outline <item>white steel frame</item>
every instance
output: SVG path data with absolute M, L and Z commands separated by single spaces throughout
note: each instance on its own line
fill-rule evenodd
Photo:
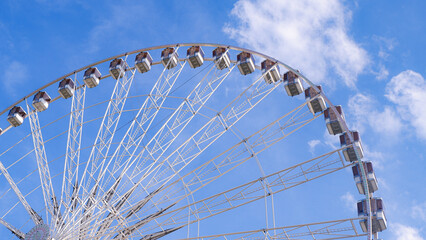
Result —
M 281 81 L 266 85 L 263 78 L 266 72 L 260 76 L 237 97 L 212 117 L 192 135 L 176 148 L 169 150 L 183 131 L 204 108 L 206 103 L 232 71 L 236 65 L 219 72 L 214 65 L 147 143 L 143 145 L 143 140 L 187 62 L 180 58 L 177 67 L 170 69 L 166 66 L 144 102 L 112 155 L 108 154 L 136 72 L 134 67 L 128 67 L 123 77 L 118 79 L 104 115 L 81 178 L 79 176 L 80 157 L 86 87 L 79 84 L 72 98 L 61 195 L 59 203 L 56 198 L 37 112 L 27 104 L 28 114 L 45 206 L 47 224 L 51 224 L 51 235 L 62 239 L 88 237 L 99 239 L 104 237 L 122 238 L 135 234 L 146 239 L 156 239 L 201 220 L 255 201 L 268 198 L 274 194 L 353 165 L 342 160 L 340 149 L 276 172 L 223 192 L 173 208 L 177 204 L 203 187 L 250 159 L 258 159 L 258 154 L 322 115 L 307 115 L 301 111 L 305 103 L 248 137 L 239 134 L 234 125 L 280 85 Z M 299 236 L 311 235 L 313 239 L 325 234 L 330 239 L 365 236 L 369 239 L 373 239 L 371 213 L 369 200 L 372 195 L 369 191 L 362 164 L 360 164 L 366 194 L 369 230 L 367 234 L 358 233 L 353 222 L 359 219 L 350 219 L 277 228 L 268 229 L 202 237 L 200 239 L 227 238 L 231 236 L 247 237 L 266 238 L 292 239 Z M 287 65 L 268 56 L 246 49 L 216 44 L 188 43 L 190 44 L 166 45 L 129 52 L 91 64 L 59 78 L 36 90 L 1 112 L 0 116 L 37 92 L 46 88 L 73 74 L 77 83 L 77 73 L 115 58 L 124 57 L 143 51 L 148 51 L 171 47 L 176 47 L 175 55 L 179 48 L 188 46 L 225 47 L 229 51 L 245 51 L 262 58 L 271 59 L 278 65 L 295 73 L 310 86 L 318 90 L 316 86 L 300 73 Z M 191 162 L 228 131 L 240 138 L 240 142 L 186 174 L 180 174 Z M 36 226 L 44 222 L 29 204 L 5 166 L 0 162 L 0 170 Z M 0 223 L 21 239 L 25 239 L 25 234 L 0 217 Z M 313 231 L 312 227 L 350 222 L 352 228 L 340 228 L 332 230 L 327 226 Z M 340 119 L 336 110 L 324 93 L 319 93 Z M 306 228 L 305 233 L 289 234 L 292 230 Z M 354 234 L 341 234 L 336 232 L 353 230 Z M 4 134 L 12 129 L 9 125 L 0 135 Z M 349 131 L 343 120 L 344 130 Z M 279 229 L 285 232 L 276 234 Z M 51 103 L 60 98 L 56 96 Z M 335 154 L 338 158 L 330 160 Z M 155 61 L 153 65 L 161 64 Z

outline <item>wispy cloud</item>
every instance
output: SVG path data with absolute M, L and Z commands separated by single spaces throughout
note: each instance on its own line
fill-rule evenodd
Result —
M 355 124 L 356 128 L 361 131 L 365 131 L 367 127 L 378 133 L 385 137 L 398 135 L 402 131 L 403 124 L 399 116 L 394 109 L 390 106 L 384 106 L 384 110 L 379 110 L 380 104 L 371 96 L 359 93 L 349 99 L 348 103 L 349 111 L 355 118 Z
M 373 73 L 376 75 L 376 79 L 380 80 L 384 80 L 385 79 L 389 76 L 389 72 L 387 68 L 382 64 L 379 64 L 378 68 L 379 68 L 377 72 Z
M 334 150 L 339 148 L 340 147 L 340 143 L 338 135 L 330 135 L 328 131 L 329 130 L 325 130 L 323 135 L 324 139 L 324 143 L 332 149 Z
M 344 203 L 347 208 L 347 209 L 351 209 L 354 212 L 356 212 L 356 204 L 357 202 L 354 196 L 354 195 L 349 192 L 346 192 L 345 194 L 340 197 L 340 198 Z
M 150 15 L 147 4 L 125 1 L 117 5 L 115 1 L 113 4 L 107 5 L 106 10 L 108 12 L 97 17 L 96 24 L 91 30 L 88 37 L 88 46 L 87 51 L 92 54 L 97 52 L 106 47 L 116 47 L 122 45 L 129 47 L 131 47 L 142 40 L 140 37 L 142 32 L 140 27 L 143 26 L 145 21 L 149 21 L 146 15 Z
M 394 225 L 393 223 L 392 231 L 396 240 L 424 240 L 424 239 L 420 234 L 420 233 L 419 229 L 405 225 L 397 223 L 395 223 Z
M 388 60 L 386 59 L 390 56 L 390 52 L 394 49 L 397 44 L 397 42 L 396 40 L 392 38 L 388 38 L 381 36 L 374 35 L 372 40 L 379 44 L 379 48 L 378 57 L 384 60 Z
M 0 41 L 2 44 L 0 45 L 0 49 L 3 48 L 7 48 L 9 49 L 14 47 L 14 45 L 12 37 L 9 30 L 5 25 L 4 23 L 0 22 Z
M 413 219 L 420 220 L 424 222 L 426 222 L 426 202 L 419 204 L 414 204 L 412 207 L 411 212 L 411 216 Z
M 320 140 L 316 139 L 308 141 L 309 149 L 310 153 L 313 154 L 314 154 L 316 146 L 320 144 L 321 142 Z
M 71 8 L 69 7 L 76 4 L 80 7 L 82 7 L 87 8 L 89 4 L 88 2 L 80 0 L 53 0 L 55 1 L 47 0 L 35 0 L 35 2 L 43 6 L 44 8 L 44 10 L 49 10 L 54 11 L 63 10 L 69 8 Z
M 377 151 L 372 151 L 369 146 L 365 143 L 363 143 L 363 147 L 365 159 L 369 159 L 368 160 L 373 162 L 374 163 L 374 167 L 376 170 L 379 169 L 383 170 L 385 167 L 387 158 L 385 157 L 386 153 L 381 152 Z M 380 186 L 382 185 L 382 181 L 379 181 Z
M 3 78 L 2 79 L 1 83 L 3 87 L 10 96 L 16 97 L 19 87 L 23 85 L 26 81 L 28 77 L 28 72 L 27 67 L 23 64 L 17 61 L 12 61 L 4 70 Z
M 348 34 L 348 23 L 352 15 L 339 0 L 318 1 L 314 0 L 302 0 L 298 1 L 284 0 L 238 0 L 231 13 L 237 21 L 225 25 L 224 30 L 228 35 L 239 43 L 282 60 L 294 67 L 301 69 L 303 73 L 316 82 L 325 82 L 333 84 L 328 74 L 333 72 L 338 74 L 348 86 L 354 87 L 357 80 L 357 75 L 363 71 L 369 61 L 369 57 L 365 50 L 358 45 Z
M 412 125 L 416 130 L 418 137 L 426 139 L 426 90 L 426 82 L 422 75 L 411 70 L 407 70 L 390 79 L 392 80 L 386 85 L 386 97 L 397 106 L 398 111 L 401 117 Z

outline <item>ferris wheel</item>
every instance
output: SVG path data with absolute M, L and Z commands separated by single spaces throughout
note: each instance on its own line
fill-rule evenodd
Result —
M 378 186 L 371 162 L 365 161 L 359 132 L 348 129 L 342 107 L 333 105 L 324 93 L 324 89 L 312 83 L 297 70 L 269 56 L 250 50 L 226 45 L 191 43 L 158 46 L 128 52 L 88 65 L 61 77 L 34 91 L 0 112 L 0 180 L 0 219 L 2 238 L 19 239 L 285 239 L 378 239 L 378 233 L 387 228 L 382 199 L 373 196 Z M 345 215 L 344 211 L 330 204 L 316 207 L 312 199 L 320 198 L 333 199 L 331 187 L 337 179 L 331 176 L 341 173 L 345 176 L 352 174 L 360 200 L 356 203 L 357 215 L 334 219 L 328 217 Z M 325 130 L 340 143 L 319 153 L 302 150 L 313 136 L 321 136 Z M 306 218 L 303 209 L 314 215 L 320 213 L 323 207 L 330 213 L 320 215 L 321 220 L 307 223 L 298 220 Z M 316 182 L 323 184 L 311 188 L 310 205 L 296 193 Z

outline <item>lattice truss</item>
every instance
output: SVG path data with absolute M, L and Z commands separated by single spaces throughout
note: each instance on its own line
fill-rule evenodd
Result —
M 28 101 L 26 106 L 31 133 L 16 144 L 0 153 L 0 170 L 9 187 L 1 193 L 0 200 L 12 194 L 16 200 L 11 207 L 1 209 L 0 223 L 20 239 L 25 239 L 27 230 L 32 226 L 45 224 L 49 226 L 50 237 L 56 239 L 157 239 L 220 214 L 261 200 L 272 199 L 274 195 L 353 165 L 343 160 L 342 148 L 335 150 L 302 162 L 295 158 L 294 165 L 265 174 L 261 168 L 262 175 L 246 182 L 198 199 L 194 195 L 226 174 L 230 174 L 249 161 L 260 163 L 260 154 L 323 115 L 310 113 L 304 102 L 272 119 L 267 124 L 248 133 L 239 129 L 238 123 L 271 94 L 282 94 L 282 79 L 271 83 L 265 82 L 265 77 L 270 71 L 255 71 L 251 81 L 241 88 L 234 98 L 223 106 L 210 103 L 221 99 L 222 84 L 236 77 L 237 62 L 232 62 L 229 67 L 221 70 L 209 58 L 201 69 L 188 69 L 186 59 L 178 59 L 176 67 L 170 67 L 171 60 L 157 74 L 149 94 L 131 96 L 138 74 L 135 67 L 128 67 L 122 77 L 115 80 L 110 98 L 101 104 L 86 105 L 89 91 L 76 71 L 73 77 L 76 87 L 70 102 L 70 112 L 41 127 L 39 118 L 43 113 L 38 113 Z M 204 236 L 188 239 L 328 239 L 354 238 L 366 236 L 357 227 L 357 219 L 339 220 Z M 36 170 L 22 177 L 13 177 L 13 167 L 31 156 L 36 161 Z M 27 139 L 31 139 L 33 148 L 14 161 L 3 164 L 5 157 Z M 62 137 L 67 146 L 63 155 L 50 159 L 48 144 L 53 143 Z M 67 122 L 65 131 L 59 130 L 47 139 L 42 138 L 45 130 L 61 120 Z M 13 210 L 21 207 L 30 220 L 20 226 L 12 217 Z M 224 149 L 216 150 L 214 146 L 227 136 L 237 139 Z M 105 106 L 103 114 L 86 119 L 87 112 L 99 106 Z M 23 185 L 37 174 L 40 181 L 29 189 Z M 84 142 L 86 132 L 98 131 L 90 144 Z M 189 88 L 182 97 L 172 95 L 182 87 Z M 49 166 L 63 160 L 60 171 Z M 182 81 L 182 76 L 189 73 L 189 81 Z M 197 80 L 189 87 L 188 82 L 196 76 Z M 97 122 L 96 129 L 85 127 Z M 109 75 L 105 75 L 101 81 L 109 81 Z M 52 102 L 56 101 L 61 97 L 55 97 Z M 132 107 L 126 108 L 128 101 Z M 153 67 L 161 63 L 154 62 Z

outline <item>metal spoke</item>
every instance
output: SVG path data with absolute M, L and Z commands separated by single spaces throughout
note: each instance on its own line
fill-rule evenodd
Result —
M 195 134 L 169 156 L 165 158 L 168 165 L 170 165 L 167 160 L 173 154 L 180 156 L 188 154 L 188 151 L 192 150 L 199 151 L 192 156 L 192 160 L 209 146 L 231 127 L 258 103 L 278 86 L 279 82 L 271 85 L 264 84 L 262 75 L 242 93 L 230 104 L 222 111 L 214 117 Z M 144 176 L 139 178 L 136 182 L 135 186 L 139 185 L 149 174 L 156 170 L 158 172 L 159 168 L 164 164 L 164 161 L 149 172 L 143 171 Z M 194 141 L 197 147 L 192 146 L 187 149 L 184 148 L 191 142 Z M 154 154 L 151 149 L 146 148 L 146 151 L 151 158 Z M 153 167 L 154 163 L 159 161 L 158 159 L 152 159 L 153 163 L 149 166 Z M 136 169 L 135 171 L 139 171 L 138 166 L 142 165 L 138 162 Z M 160 156 L 165 152 L 165 148 L 160 148 L 162 152 Z M 228 121 L 227 127 L 223 125 L 224 121 Z M 218 133 L 214 133 L 214 130 L 222 130 Z M 189 164 L 191 160 L 185 162 L 185 166 Z M 225 116 L 227 108 L 231 108 Z M 195 137 L 199 137 L 198 141 L 194 140 Z M 181 150 L 186 153 L 181 154 Z M 176 170 L 173 176 L 177 174 Z M 203 148 L 199 147 L 204 144 Z M 170 177 L 166 180 L 172 179 Z
M 352 165 L 342 160 L 339 153 L 342 149 L 339 149 L 320 156 L 269 175 L 264 178 L 260 178 L 231 189 L 206 198 L 160 215 L 159 217 L 167 216 L 165 220 L 161 222 L 160 226 L 168 226 L 172 225 L 185 226 L 194 222 L 208 218 L 216 215 L 261 199 L 265 198 L 264 189 L 265 180 L 268 180 L 271 191 L 267 196 L 278 193 L 297 186 L 332 173 Z M 189 223 L 185 221 L 189 214 L 183 211 L 192 206 L 195 208 L 189 215 L 197 218 Z M 157 228 L 158 226 L 154 226 L 143 231 L 145 231 Z M 201 217 L 196 217 L 198 215 Z
M 366 236 L 367 234 L 360 233 L 359 229 L 355 228 L 355 222 L 361 219 L 357 218 L 352 219 L 348 219 L 329 221 L 288 226 L 268 229 L 262 229 L 249 231 L 245 231 L 225 234 L 221 234 L 190 238 L 186 238 L 187 240 L 198 239 L 202 240 L 225 239 L 248 239 L 252 240 L 275 239 L 281 239 L 292 240 L 301 239 L 326 240 L 335 239 L 354 238 Z
M 129 91 L 135 75 L 136 70 L 133 69 L 129 78 L 126 73 L 122 78 L 118 79 L 112 94 L 111 99 L 106 110 L 93 147 L 81 182 L 81 186 L 84 186 L 83 191 L 87 198 L 92 192 L 88 190 L 90 189 L 94 190 L 95 186 L 91 187 L 91 180 L 97 180 L 97 172 L 101 169 L 109 151 L 114 134 L 121 116 Z M 101 159 L 101 163 L 97 162 Z
M 36 156 L 37 164 L 40 177 L 40 180 L 47 212 L 51 215 L 52 219 L 52 223 L 54 223 L 61 217 L 59 209 L 59 204 L 55 195 L 54 191 L 51 177 L 47 158 L 43 139 L 41 130 L 37 111 L 32 111 L 32 109 L 27 103 L 27 107 L 29 114 L 29 118 L 32 134 L 34 146 L 34 152 Z M 49 219 L 47 213 L 46 215 L 46 219 Z
M 82 192 L 82 203 L 80 206 L 80 210 L 74 215 L 79 215 L 84 204 L 86 209 L 92 204 L 93 198 L 96 194 L 98 187 L 97 175 L 105 162 L 107 156 L 118 124 L 131 86 L 135 75 L 136 70 L 134 69 L 130 71 L 131 76 L 127 76 L 127 72 L 122 78 L 117 79 L 110 101 L 106 110 L 93 147 L 80 182 L 80 188 Z M 83 214 L 83 219 L 92 214 L 92 212 L 85 210 Z M 91 182 L 92 178 L 95 182 L 93 188 L 91 188 Z
M 128 166 L 132 158 L 131 157 L 127 158 L 125 162 L 122 162 L 125 156 L 133 156 L 142 142 L 146 134 L 150 128 L 156 116 L 162 107 L 166 99 L 183 69 L 186 64 L 179 63 L 179 68 L 175 68 L 168 70 L 166 66 L 147 98 L 144 102 L 136 115 L 122 140 L 108 163 L 104 169 L 103 173 L 101 176 L 101 181 L 102 181 L 107 169 L 109 173 L 108 179 L 102 183 L 103 186 L 108 185 L 110 181 L 119 170 Z M 117 177 L 112 185 L 116 187 L 120 177 Z M 113 162 L 114 163 L 112 170 L 108 169 L 109 165 Z M 111 189 L 105 193 L 105 194 L 109 194 Z M 124 171 L 119 174 L 123 176 Z M 99 194 L 98 199 L 103 195 Z
M 267 126 L 248 137 L 243 139 L 238 143 L 190 172 L 171 183 L 165 186 L 163 184 L 157 189 L 161 189 L 161 197 L 156 201 L 155 205 L 172 201 L 179 202 L 189 194 L 184 191 L 184 187 L 192 194 L 201 189 L 210 183 L 239 166 L 248 160 L 256 157 L 262 152 L 315 119 L 321 115 L 314 116 L 308 112 L 299 113 L 306 104 L 302 105 L 281 117 Z M 183 186 L 177 190 L 174 186 L 183 182 Z M 145 210 L 149 210 L 153 207 L 152 205 Z M 119 195 L 119 200 L 124 197 Z M 129 200 L 134 202 L 136 198 Z
M 31 218 L 36 225 L 44 222 L 42 219 L 28 203 L 24 196 L 19 189 L 16 183 L 15 183 L 5 167 L 4 166 L 0 160 L 0 169 L 2 173 L 3 174 L 13 190 L 24 207 L 29 214 Z
M 154 120 L 156 115 L 161 108 L 170 91 L 180 74 L 185 64 L 180 64 L 180 68 L 174 68 L 170 70 L 165 69 L 154 86 L 151 92 L 144 103 L 141 107 L 137 115 L 134 119 L 129 129 L 124 137 L 121 141 L 119 146 L 115 151 L 113 156 L 104 168 L 103 165 L 106 159 L 106 154 L 102 162 L 102 165 L 97 168 L 99 171 L 99 175 L 97 178 L 95 186 L 91 190 L 92 194 L 90 195 L 93 196 L 84 202 L 86 202 L 85 211 L 91 211 L 95 210 L 95 207 L 100 208 L 98 203 L 100 198 L 109 192 L 105 189 L 105 190 L 99 185 L 110 163 L 114 160 L 114 162 L 120 161 L 120 159 L 117 160 L 114 156 L 123 157 L 123 153 L 118 154 L 120 150 L 126 151 L 128 154 L 131 153 L 130 147 L 137 145 L 143 138 L 149 127 Z M 125 140 L 127 140 L 127 146 L 122 147 Z M 142 134 L 136 140 L 136 136 L 142 132 Z M 100 193 L 93 194 L 94 189 Z M 133 70 L 132 77 L 133 78 L 136 70 Z M 88 215 L 87 215 L 82 219 L 88 219 Z M 81 205 L 78 211 L 81 211 L 82 207 Z M 136 125 L 136 129 L 132 128 Z
M 197 114 L 211 96 L 232 70 L 232 68 L 224 74 L 218 75 L 216 71 L 212 78 L 207 78 L 214 67 L 213 65 L 209 71 L 173 113 L 154 136 L 151 141 L 156 140 L 156 144 L 159 144 L 159 141 L 163 142 L 167 137 L 172 140 L 167 141 L 169 146 L 177 137 L 189 123 L 193 117 Z M 121 181 L 124 175 L 132 164 L 128 164 L 132 158 L 128 158 L 126 162 L 126 166 L 124 166 L 119 177 L 117 178 L 116 182 Z M 110 221 L 105 221 L 101 227 L 100 231 L 112 223 Z M 126 195 L 131 195 L 133 191 L 129 191 Z M 114 190 L 116 186 L 114 182 Z M 112 211 L 116 211 L 119 209 L 115 209 Z
M 0 219 L 0 224 L 1 224 L 11 231 L 12 233 L 20 239 L 25 239 L 25 234 L 15 227 L 13 226 L 12 225 L 1 218 Z
M 340 153 L 341 149 L 339 149 L 269 175 L 264 178 L 260 178 L 239 186 L 226 191 L 181 207 L 180 208 L 157 215 L 153 218 L 145 219 L 142 223 L 140 219 L 129 227 L 123 229 L 121 232 L 133 233 L 141 227 L 155 219 L 160 219 L 160 224 L 141 229 L 144 233 L 159 228 L 157 227 L 166 228 L 172 226 L 184 227 L 190 224 L 242 206 L 269 196 L 297 186 L 332 173 L 352 165 L 344 161 L 341 157 Z M 267 179 L 269 183 L 267 188 L 273 190 L 265 196 L 264 191 L 264 185 Z M 122 209 L 122 216 L 128 214 L 133 209 Z M 195 217 L 195 220 L 187 222 L 188 215 Z M 185 211 L 192 206 L 189 214 Z
M 188 149 L 190 150 L 194 149 L 199 152 L 195 154 L 192 158 L 193 159 L 197 156 L 224 133 L 234 124 L 249 111 L 260 101 L 276 88 L 278 86 L 279 82 L 278 82 L 273 85 L 264 84 L 262 75 L 231 103 L 222 111 L 206 124 L 195 134 L 181 146 L 170 155 L 165 160 L 169 159 L 172 154 L 177 152 L 176 156 L 185 156 L 189 150 L 182 146 L 186 146 L 195 136 L 199 136 L 198 144 L 196 141 L 196 147 L 192 146 Z M 144 180 L 147 175 L 145 170 L 141 171 L 145 175 L 139 178 L 131 189 L 132 192 Z M 220 128 L 222 131 L 217 134 L 213 133 L 211 138 L 207 135 Z M 177 175 L 176 171 L 173 176 L 165 179 L 166 184 L 172 177 Z M 181 148 L 183 148 L 186 153 L 181 154 L 178 150 Z M 146 148 L 149 156 L 153 155 L 150 149 Z M 224 121 L 230 122 L 227 126 L 223 126 Z M 230 108 L 227 115 L 221 114 Z M 199 147 L 206 142 L 206 144 L 203 149 Z M 152 170 L 158 171 L 158 166 Z M 185 166 L 189 164 L 189 162 L 185 162 Z M 154 164 L 159 160 L 154 160 Z M 147 187 L 143 189 L 147 192 Z M 164 163 L 163 161 L 159 166 Z M 230 121 L 234 119 L 234 122 Z M 171 164 L 167 162 L 169 166 Z M 153 176 L 151 179 L 155 179 Z M 216 123 L 216 125 L 212 124 Z
M 0 194 L 0 200 L 9 201 L 10 196 L 14 199 L 11 206 L 4 206 L 0 223 L 12 238 L 25 239 L 28 228 L 33 232 L 43 224 L 48 226 L 51 239 L 154 239 L 186 237 L 190 239 L 318 239 L 372 238 L 376 219 L 372 214 L 374 206 L 369 206 L 373 194 L 369 191 L 367 177 L 363 164 L 358 167 L 365 193 L 366 215 L 362 219 L 368 226 L 358 227 L 357 218 L 279 227 L 276 199 L 281 192 L 297 187 L 302 188 L 304 184 L 362 162 L 360 158 L 354 162 L 347 162 L 343 157 L 342 148 L 302 162 L 299 156 L 294 156 L 292 166 L 278 171 L 270 160 L 265 166 L 269 152 L 286 138 L 323 115 L 319 108 L 313 115 L 303 100 L 303 91 L 309 87 L 320 93 L 309 100 L 322 97 L 328 113 L 333 112 L 342 123 L 340 127 L 343 132 L 349 131 L 343 117 L 320 89 L 298 71 L 275 59 L 252 50 L 217 44 L 188 43 L 157 46 L 128 52 L 90 64 L 46 84 L 0 112 L 2 116 L 10 110 L 0 135 L 5 141 L 6 150 L 1 153 L 0 174 L 4 176 L 10 186 Z M 265 219 L 264 229 L 243 229 L 239 232 L 221 233 L 204 236 L 200 226 L 234 209 L 237 214 L 251 203 L 261 205 L 265 204 L 265 211 L 260 207 L 259 220 Z M 105 100 L 95 94 L 86 95 L 86 86 L 76 79 L 88 68 L 103 70 L 110 61 L 111 74 L 104 74 L 98 80 L 114 82 Z M 287 105 L 282 108 L 265 107 L 274 110 L 264 116 L 275 116 L 257 129 L 253 128 L 264 121 L 265 117 L 252 115 L 263 114 L 260 104 L 268 105 L 277 99 L 281 91 L 295 97 L 287 103 L 300 102 L 294 109 Z M 38 105 L 36 110 L 27 102 L 35 93 L 34 100 L 40 96 L 39 92 L 52 94 L 49 104 L 55 104 L 46 115 Z M 71 98 L 62 101 L 62 92 L 57 94 L 53 85 L 71 77 L 76 86 Z M 37 169 L 27 174 L 20 169 L 33 152 L 37 162 Z M 131 86 L 138 70 L 142 75 L 142 79 L 148 79 L 150 88 L 139 89 Z M 12 221 L 10 217 L 22 210 L 21 204 L 28 213 L 26 220 Z M 259 171 L 260 172 L 234 180 L 232 173 Z M 41 115 L 51 120 L 45 126 L 40 127 Z M 70 109 L 59 109 L 67 100 L 71 104 Z M 33 183 L 32 174 L 37 172 L 41 180 Z M 127 65 L 127 57 L 136 59 L 133 66 Z M 53 174 L 57 164 L 62 164 L 59 173 Z M 27 132 L 11 130 L 21 125 Z M 276 90 L 284 81 L 286 89 Z M 21 111 L 26 102 L 27 114 Z M 235 68 L 239 68 L 240 73 L 233 75 Z M 203 55 L 212 51 L 212 58 Z M 237 94 L 229 99 L 228 92 Z M 282 75 L 280 69 L 291 73 Z M 192 69 L 183 69 L 188 63 Z M 104 94 L 105 89 L 95 88 Z M 18 179 L 19 173 L 27 175 Z M 281 109 L 290 109 L 285 114 Z M 7 158 L 11 160 L 5 168 Z M 25 144 L 34 145 L 30 149 Z
M 136 170 L 133 177 L 144 179 L 153 173 L 147 185 L 147 189 L 155 185 L 157 181 L 155 176 L 160 172 L 168 180 L 175 176 L 185 167 L 227 131 L 247 113 L 278 86 L 280 82 L 268 85 L 263 82 L 263 75 L 247 88 L 242 93 L 195 133 L 180 146 L 176 148 L 173 152 L 166 157 L 162 156 L 164 152 L 160 153 L 158 157 L 154 158 L 153 153 L 151 149 L 147 149 L 148 154 L 147 158 L 151 158 L 152 162 L 147 171 L 143 171 L 142 177 Z M 135 169 L 141 169 L 143 163 L 138 162 Z M 170 170 L 174 171 L 169 176 L 164 174 Z M 171 163 L 169 159 L 175 159 Z
M 78 199 L 78 171 L 80 163 L 80 154 L 83 124 L 83 120 L 85 101 L 86 86 L 84 85 L 75 90 L 75 92 L 72 98 L 71 111 L 69 124 L 67 146 L 64 167 L 64 171 L 62 184 L 61 205 L 64 205 L 68 214 L 71 214 L 73 209 L 75 209 Z M 74 81 L 77 82 L 76 76 Z M 69 215 L 66 216 L 68 220 Z

